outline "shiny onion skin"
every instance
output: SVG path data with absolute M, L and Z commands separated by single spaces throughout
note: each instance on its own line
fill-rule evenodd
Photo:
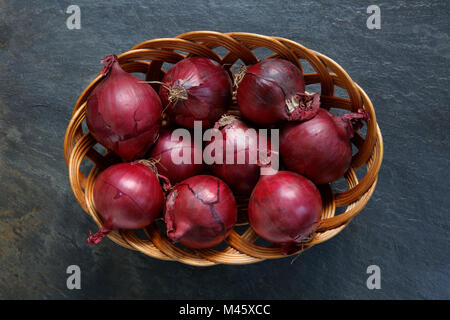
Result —
M 231 231 L 235 224 L 237 219 L 237 208 L 235 200 L 231 191 L 227 185 L 222 181 L 215 177 L 207 175 L 197 175 L 181 182 L 173 188 L 167 198 L 164 216 L 167 232 L 167 236 L 172 240 L 188 247 L 200 249 L 212 247 L 223 241 Z
M 151 167 L 138 160 L 130 163 L 120 163 L 107 168 L 96 179 L 94 187 L 93 197 L 96 209 L 102 218 L 103 222 L 102 228 L 95 234 L 90 236 L 87 240 L 88 244 L 96 244 L 102 240 L 107 234 L 113 230 L 122 229 L 137 229 L 142 228 L 148 225 L 161 215 L 164 203 L 164 195 L 158 178 Z
M 124 161 L 130 161 L 139 158 L 145 154 L 157 137 L 162 118 L 162 105 L 159 97 L 152 87 L 145 83 L 139 83 L 140 79 L 124 71 L 121 67 L 115 55 L 109 55 L 102 60 L 106 65 L 101 73 L 106 76 L 90 95 L 87 100 L 86 111 L 86 121 L 90 132 L 98 142 L 121 157 Z
M 294 249 L 296 244 L 308 238 L 315 229 L 320 219 L 322 207 L 322 202 L 320 194 L 316 186 L 308 179 L 296 173 L 288 171 L 280 171 L 273 175 L 262 176 L 255 187 L 249 200 L 248 213 L 250 224 L 257 234 L 263 238 L 272 242 L 282 244 L 283 252 L 288 255 Z
M 340 117 L 335 115 L 324 109 L 320 109 L 317 115 L 313 118 L 307 121 L 299 123 L 287 123 L 282 126 L 280 133 L 280 152 L 281 158 L 288 169 L 294 171 L 307 177 L 317 184 L 325 184 L 336 180 L 344 175 L 351 165 L 352 155 L 351 138 L 353 137 L 355 129 L 362 127 L 364 121 L 368 121 L 368 114 L 361 109 L 356 113 L 352 113 L 346 114 Z
M 150 157 L 155 160 L 155 165 L 158 171 L 158 173 L 168 178 L 171 184 L 173 185 L 192 176 L 199 174 L 203 169 L 203 162 L 199 164 L 194 164 L 194 153 L 198 152 L 202 155 L 202 147 L 195 144 L 193 139 L 190 141 L 185 141 L 180 139 L 180 141 L 172 141 L 171 138 L 172 134 L 175 129 L 172 127 L 163 127 L 160 132 L 159 138 L 150 151 Z M 189 152 L 191 156 L 190 159 L 190 163 L 175 164 L 172 159 L 172 152 L 177 152 L 181 158 L 184 152 Z
M 250 195 L 260 176 L 260 162 L 253 164 L 249 163 L 250 155 L 250 150 L 259 150 L 259 140 L 265 138 L 256 131 L 256 135 L 249 134 L 245 134 L 246 130 L 251 128 L 243 121 L 236 117 L 227 115 L 221 118 L 214 126 L 216 129 L 220 130 L 223 138 L 222 142 L 223 146 L 223 163 L 219 164 L 215 163 L 209 166 L 213 174 L 226 182 L 233 192 L 237 195 Z M 234 150 L 234 159 L 233 164 L 226 164 L 226 150 Z M 245 153 L 245 163 L 239 164 L 237 160 L 241 153 Z M 266 138 L 267 155 L 270 156 L 270 143 Z M 213 145 L 217 143 L 213 140 L 206 145 Z M 213 152 L 213 156 L 216 154 Z
M 194 128 L 194 120 L 202 121 L 202 127 L 211 127 L 220 116 L 226 112 L 228 107 L 231 103 L 232 95 L 232 83 L 228 73 L 224 70 L 220 64 L 210 59 L 201 57 L 192 57 L 181 60 L 169 69 L 162 80 L 163 84 L 160 88 L 160 96 L 169 120 L 185 128 Z
M 305 85 L 303 75 L 300 69 L 292 63 L 286 60 L 280 59 L 265 59 L 247 69 L 242 79 L 238 84 L 237 95 L 237 101 L 240 112 L 247 119 L 259 125 L 275 124 L 281 121 L 297 121 L 310 119 L 315 115 L 320 105 L 318 94 L 311 94 L 305 93 Z

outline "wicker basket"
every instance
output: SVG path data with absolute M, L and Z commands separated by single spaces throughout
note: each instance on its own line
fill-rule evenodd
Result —
M 196 31 L 183 34 L 176 37 L 151 40 L 138 44 L 130 50 L 118 56 L 120 64 L 129 73 L 144 73 L 147 80 L 161 81 L 164 74 L 162 67 L 164 62 L 173 64 L 190 55 L 202 56 L 216 60 L 229 70 L 238 64 L 238 58 L 246 65 L 255 64 L 258 60 L 252 51 L 263 46 L 275 53 L 269 57 L 280 57 L 291 61 L 303 71 L 302 64 L 309 63 L 316 72 L 304 74 L 306 85 L 321 84 L 321 107 L 355 111 L 362 108 L 369 113 L 371 120 L 368 124 L 365 138 L 358 133 L 351 141 L 359 151 L 353 156 L 352 166 L 344 176 L 349 189 L 340 193 L 333 193 L 330 185 L 324 185 L 319 187 L 323 200 L 323 209 L 319 226 L 313 238 L 299 246 L 295 254 L 331 238 L 340 232 L 364 207 L 374 191 L 383 155 L 383 146 L 381 133 L 377 124 L 374 110 L 371 102 L 366 94 L 348 75 L 340 66 L 331 59 L 290 40 L 248 33 L 222 33 L 207 31 Z M 211 249 L 193 250 L 181 247 L 171 242 L 155 222 L 144 230 L 147 238 L 138 237 L 133 231 L 123 230 L 112 232 L 108 237 L 115 242 L 127 248 L 137 250 L 152 257 L 165 260 L 173 260 L 196 266 L 209 266 L 217 264 L 247 264 L 269 259 L 286 257 L 279 246 L 274 244 L 262 245 L 254 243 L 259 238 L 249 224 L 243 233 L 234 229 L 226 240 L 227 247 L 220 249 Z M 101 170 L 114 162 L 111 152 L 102 154 L 94 149 L 96 142 L 89 132 L 84 131 L 82 125 L 85 118 L 86 99 L 103 77 L 99 74 L 78 99 L 65 135 L 64 150 L 72 190 L 81 207 L 101 226 L 101 219 L 95 209 L 93 199 L 93 187 L 95 179 Z M 80 170 L 82 163 L 86 158 L 94 164 L 87 178 Z M 240 213 L 245 214 L 248 199 L 237 199 Z M 349 98 L 335 96 L 335 86 L 345 89 Z M 222 58 L 213 50 L 219 47 L 226 48 L 227 52 Z M 364 165 L 363 176 L 359 180 L 355 171 Z M 238 113 L 237 107 L 234 105 L 230 107 L 230 113 Z M 335 215 L 336 207 L 343 207 L 342 213 Z

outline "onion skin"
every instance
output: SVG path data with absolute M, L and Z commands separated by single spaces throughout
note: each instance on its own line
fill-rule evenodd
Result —
M 235 200 L 231 191 L 227 185 L 222 181 L 215 177 L 207 175 L 197 175 L 181 182 L 173 188 L 167 198 L 164 215 L 167 231 L 167 236 L 172 240 L 180 243 L 186 246 L 199 249 L 212 247 L 220 243 L 228 236 L 235 224 L 237 219 L 237 208 Z
M 194 153 L 199 151 L 202 155 L 202 147 L 195 144 L 193 139 L 190 141 L 172 141 L 171 138 L 172 134 L 175 129 L 172 127 L 163 127 L 160 132 L 159 138 L 151 150 L 150 157 L 156 160 L 155 165 L 158 171 L 158 173 L 168 178 L 171 184 L 173 185 L 194 175 L 200 174 L 204 167 L 203 163 L 199 164 L 194 164 Z M 191 156 L 191 162 L 188 164 L 174 164 L 171 156 L 172 152 L 177 152 L 181 157 L 184 152 L 190 152 Z
M 352 155 L 351 138 L 353 137 L 355 129 L 361 128 L 363 120 L 367 121 L 368 117 L 367 113 L 361 109 L 358 113 L 350 113 L 340 117 L 336 116 L 324 109 L 320 109 L 317 115 L 313 118 L 307 121 L 300 123 L 287 123 L 282 126 L 280 133 L 280 154 L 284 164 L 289 169 L 305 176 L 312 180 L 316 184 L 325 184 L 336 180 L 344 175 L 351 165 Z
M 296 173 L 288 171 L 280 171 L 273 175 L 262 176 L 255 187 L 249 201 L 248 212 L 249 222 L 257 234 L 263 238 L 272 242 L 282 244 L 283 252 L 288 255 L 296 244 L 307 238 L 316 228 L 321 216 L 322 202 L 320 194 L 316 186 L 308 179 Z
M 102 218 L 103 222 L 103 226 L 97 234 L 91 235 L 88 239 L 88 244 L 97 244 L 106 235 L 112 230 L 121 229 L 137 229 L 142 228 L 148 225 L 161 215 L 164 203 L 164 195 L 157 176 L 149 166 L 138 161 L 130 163 L 122 163 L 114 165 L 101 172 L 95 181 L 93 196 L 96 209 Z
M 250 156 L 249 153 L 250 150 L 259 150 L 259 140 L 264 138 L 256 131 L 256 135 L 244 133 L 250 128 L 245 122 L 234 116 L 227 116 L 222 118 L 216 123 L 214 127 L 221 131 L 223 139 L 223 163 L 219 164 L 215 163 L 209 166 L 213 174 L 227 183 L 236 195 L 250 195 L 260 176 L 260 166 L 259 162 L 254 164 L 249 163 Z M 233 164 L 226 164 L 226 150 L 234 150 L 234 160 Z M 245 153 L 245 164 L 237 164 L 238 154 Z M 267 150 L 270 150 L 270 143 L 266 140 Z M 216 142 L 212 140 L 208 145 L 212 145 Z M 244 141 L 238 138 L 244 136 Z M 245 142 L 247 138 L 249 143 Z
M 242 115 L 247 119 L 257 124 L 262 125 L 274 124 L 283 121 L 297 121 L 310 119 L 314 116 L 320 105 L 318 100 L 319 96 L 316 94 L 312 96 L 305 94 L 305 85 L 303 75 L 299 68 L 289 61 L 281 59 L 265 59 L 247 69 L 244 76 L 238 85 L 237 94 L 237 100 L 239 109 Z
M 210 127 L 226 112 L 228 107 L 231 103 L 232 95 L 232 83 L 230 78 L 227 73 L 220 64 L 213 60 L 201 57 L 192 57 L 181 60 L 169 69 L 162 80 L 163 84 L 160 89 L 160 97 L 170 121 L 186 128 L 194 128 L 194 121 L 202 121 L 202 127 Z M 178 93 L 174 93 L 174 89 L 178 89 Z
M 101 61 L 107 63 L 102 72 L 106 76 L 90 95 L 87 100 L 86 111 L 86 121 L 90 132 L 98 142 L 121 157 L 125 161 L 130 161 L 142 157 L 156 139 L 160 128 L 162 117 L 162 105 L 158 95 L 151 86 L 145 83 L 139 83 L 140 79 L 126 72 L 121 68 L 116 56 L 110 55 Z

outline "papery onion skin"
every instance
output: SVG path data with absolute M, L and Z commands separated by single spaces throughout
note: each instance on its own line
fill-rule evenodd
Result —
M 182 140 L 176 141 L 172 141 L 172 134 L 175 129 L 176 128 L 169 126 L 161 128 L 159 137 L 157 141 L 150 151 L 150 157 L 155 160 L 155 165 L 158 171 L 158 173 L 168 178 L 171 184 L 174 185 L 177 183 L 190 177 L 201 173 L 204 167 L 203 162 L 199 163 L 194 163 L 194 156 L 195 152 L 199 152 L 200 156 L 202 153 L 202 145 L 198 146 L 192 138 L 188 141 Z M 181 158 L 184 152 L 189 152 L 191 156 L 190 159 L 190 163 L 175 164 L 172 159 L 172 152 L 176 152 Z
M 215 177 L 207 175 L 197 175 L 181 182 L 173 188 L 167 198 L 164 216 L 167 232 L 167 236 L 172 240 L 180 243 L 186 246 L 199 249 L 213 247 L 221 242 L 228 236 L 235 224 L 237 219 L 237 207 L 233 194 L 227 185 L 222 181 Z
M 112 230 L 123 229 L 137 229 L 142 228 L 148 225 L 161 215 L 164 203 L 164 195 L 158 177 L 150 167 L 138 161 L 128 163 L 122 163 L 111 166 L 101 172 L 95 181 L 93 193 L 94 204 L 103 221 L 103 226 L 100 231 L 88 239 L 88 244 L 97 244 L 106 235 Z
M 289 251 L 298 243 L 309 237 L 316 227 L 320 219 L 322 207 L 322 202 L 320 194 L 316 186 L 308 179 L 296 173 L 288 171 L 279 171 L 273 175 L 262 176 L 255 187 L 249 200 L 248 215 L 250 224 L 257 234 L 263 238 L 272 242 L 281 244 L 285 254 L 289 254 Z
M 106 76 L 88 97 L 86 107 L 86 122 L 90 132 L 98 142 L 121 157 L 125 161 L 130 161 L 142 157 L 156 139 L 161 125 L 162 115 L 162 106 L 159 96 L 149 84 L 140 83 L 140 79 L 124 71 L 121 67 L 116 56 L 110 55 L 101 60 L 106 64 L 102 72 Z
M 194 128 L 194 121 L 201 121 L 203 127 L 211 127 L 220 116 L 225 113 L 228 107 L 231 103 L 232 95 L 232 83 L 228 74 L 219 63 L 211 59 L 200 57 L 190 57 L 180 61 L 170 68 L 165 75 L 162 81 L 164 83 L 160 88 L 160 96 L 169 120 L 174 123 L 186 128 Z M 178 93 L 173 92 L 178 89 Z
M 335 115 L 324 109 L 320 109 L 317 115 L 313 118 L 307 121 L 299 123 L 287 123 L 282 126 L 280 133 L 280 152 L 281 158 L 288 169 L 294 171 L 307 177 L 312 180 L 315 184 L 325 184 L 336 180 L 343 176 L 350 166 L 352 159 L 352 154 L 351 139 L 354 135 L 354 131 L 362 126 L 362 121 L 368 121 L 368 114 L 361 109 L 356 113 L 350 113 L 340 117 Z
M 283 59 L 265 59 L 248 68 L 238 85 L 237 94 L 237 101 L 240 112 L 247 119 L 257 124 L 264 125 L 273 124 L 283 121 L 293 121 L 306 120 L 313 117 L 319 107 L 318 96 L 314 99 L 310 98 L 311 103 L 306 104 L 305 93 L 305 85 L 303 75 L 300 69 L 291 62 Z
M 252 128 L 246 124 L 243 120 L 237 117 L 227 115 L 219 120 L 214 127 L 220 131 L 222 135 L 223 155 L 222 164 L 214 163 L 208 166 L 213 174 L 226 182 L 233 192 L 237 195 L 250 195 L 260 176 L 261 165 L 259 157 L 259 144 L 261 139 L 265 140 L 265 145 L 267 148 L 267 156 L 270 156 L 270 142 L 255 130 L 255 134 L 251 134 L 247 130 Z M 233 164 L 226 164 L 226 155 L 227 149 L 229 153 L 233 149 Z M 250 163 L 250 152 L 257 152 L 256 163 Z M 245 163 L 241 164 L 238 163 L 238 157 L 241 153 L 245 153 Z M 213 140 L 207 144 L 212 146 L 217 143 Z M 214 156 L 215 152 L 211 154 Z

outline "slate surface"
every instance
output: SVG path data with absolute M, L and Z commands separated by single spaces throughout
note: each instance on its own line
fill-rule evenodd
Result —
M 198 298 L 213 299 L 254 298 L 279 299 L 450 299 L 449 212 L 449 97 L 449 3 L 445 1 L 193 1 L 47 1 L 43 2 L 2 0 L 0 6 L 0 299 L 146 298 L 151 299 Z M 222 266 L 199 268 L 153 259 L 106 241 L 91 248 L 85 242 L 88 230 L 97 228 L 76 202 L 70 187 L 62 149 L 65 130 L 77 97 L 100 70 L 99 59 L 110 53 L 120 53 L 145 40 L 172 36 L 192 30 L 243 31 L 289 38 L 335 59 L 366 91 L 373 101 L 385 143 L 385 155 L 376 190 L 363 212 L 338 236 L 305 252 L 292 264 L 290 258 L 244 266 Z M 66 289 L 66 267 L 74 264 L 80 266 L 82 273 L 82 290 Z M 75 3 L 81 7 L 81 30 L 70 30 L 66 27 L 67 7 Z M 370 290 L 366 287 L 367 267 L 373 263 L 381 268 L 381 290 Z M 381 30 L 368 30 L 366 7 L 376 3 L 381 9 Z

